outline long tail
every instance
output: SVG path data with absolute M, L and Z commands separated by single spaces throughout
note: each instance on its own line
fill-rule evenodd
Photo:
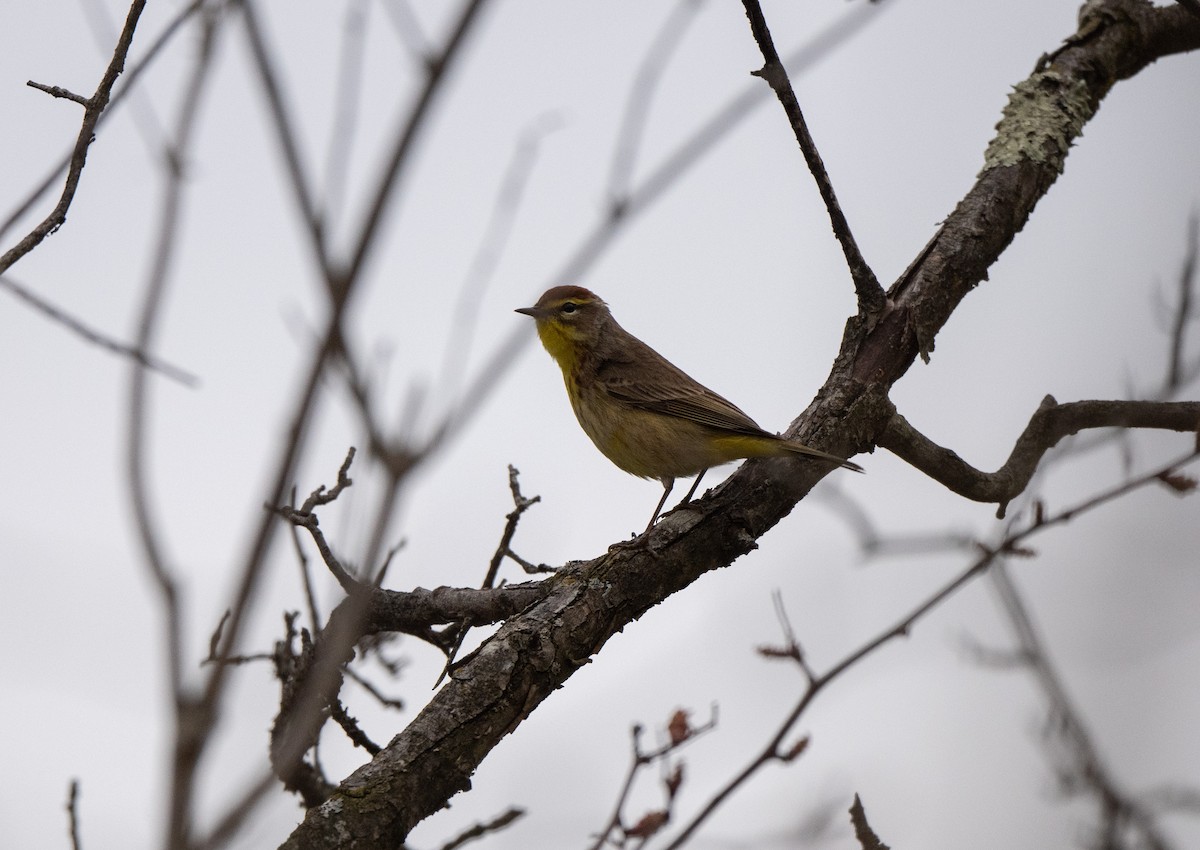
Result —
M 810 447 L 796 441 L 781 439 L 780 442 L 782 446 L 792 453 L 833 462 L 844 468 L 860 473 L 864 472 L 863 468 L 857 464 L 839 457 Z

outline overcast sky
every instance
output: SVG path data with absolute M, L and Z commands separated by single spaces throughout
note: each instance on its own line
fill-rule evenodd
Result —
M 169 734 L 159 611 L 135 536 L 124 471 L 129 366 L 0 292 L 0 523 L 7 546 L 0 597 L 0 755 L 9 783 L 0 800 L 1 847 L 65 847 L 67 784 L 78 776 L 85 847 L 151 847 L 159 840 Z M 616 136 L 638 65 L 675 4 L 508 1 L 484 13 L 389 214 L 350 323 L 355 346 L 386 378 L 387 405 L 424 394 L 415 427 L 427 430 L 526 318 L 511 311 L 535 301 L 602 215 Z M 761 541 L 759 551 L 703 579 L 627 628 L 485 760 L 469 793 L 414 832 L 412 846 L 429 847 L 515 803 L 529 815 L 481 847 L 581 847 L 608 816 L 626 767 L 630 724 L 659 728 L 676 707 L 721 711 L 717 730 L 691 746 L 679 817 L 685 818 L 761 747 L 802 689 L 798 672 L 753 651 L 780 639 L 770 595 L 777 587 L 813 664 L 822 670 L 883 629 L 968 563 L 966 553 L 866 561 L 851 530 L 825 500 L 810 498 Z M 1165 374 L 1165 315 L 1184 250 L 1188 212 L 1200 208 L 1200 56 L 1166 58 L 1113 90 L 1023 232 L 940 333 L 932 359 L 899 382 L 892 399 L 914 425 L 984 470 L 998 467 L 1044 394 L 1066 401 L 1150 392 Z M 199 378 L 197 388 L 153 379 L 150 457 L 155 505 L 184 588 L 189 659 L 202 658 L 264 499 L 268 472 L 323 306 L 239 25 L 226 29 L 187 179 L 187 206 L 156 354 Z M 821 695 L 801 726 L 814 742 L 796 764 L 767 769 L 710 821 L 696 848 L 790 847 L 832 807 L 825 847 L 855 846 L 843 813 L 856 791 L 885 842 L 911 848 L 1070 846 L 1084 835 L 1095 809 L 1059 798 L 1038 732 L 1045 701 L 1026 673 L 975 664 L 965 647 L 1013 645 L 989 584 L 980 580 Z M 818 195 L 777 103 L 764 100 L 574 281 L 600 292 L 623 325 L 772 430 L 784 430 L 824 380 L 855 300 Z M 879 6 L 832 1 L 765 4 L 778 46 L 788 52 L 848 18 L 862 29 L 796 79 L 799 98 L 861 249 L 883 282 L 895 280 L 972 183 L 1008 92 L 1074 29 L 1075 3 L 1026 0 L 997 4 L 891 0 Z M 1133 792 L 1200 779 L 1199 503 L 1151 488 L 1036 540 L 1038 557 L 1011 565 L 1056 663 L 1113 773 Z M 506 465 L 519 467 L 524 494 L 543 497 L 522 521 L 514 548 L 536 563 L 588 558 L 643 526 L 661 490 L 611 467 L 576 426 L 556 368 L 526 328 L 526 349 L 473 420 L 404 490 L 388 540 L 403 540 L 388 586 L 478 585 L 511 508 Z M 196 38 L 186 31 L 100 131 L 66 225 L 11 270 L 12 278 L 107 334 L 131 340 L 150 262 L 162 189 L 161 152 Z M 365 21 L 362 80 L 344 192 L 321 180 L 339 248 L 359 221 L 367 178 L 379 164 L 419 72 L 384 1 L 296 2 L 263 11 L 300 124 L 303 161 L 318 175 L 327 171 L 339 60 L 349 9 Z M 7 214 L 73 143 L 81 109 L 26 87 L 27 79 L 90 94 L 102 73 L 127 5 L 115 0 L 45 0 L 6 4 L 0 29 L 0 213 Z M 652 100 L 635 185 L 732 98 L 761 83 L 748 75 L 762 63 L 738 3 L 701 4 Z M 858 459 L 868 474 L 831 476 L 886 531 L 995 535 L 994 507 L 966 503 L 880 451 Z M 204 776 L 204 812 L 214 812 L 262 769 L 278 693 L 266 664 L 243 668 Z M 470 301 L 478 317 L 461 383 L 445 378 L 445 341 L 509 162 L 531 127 L 543 131 L 517 216 L 490 279 Z M 440 665 L 433 650 L 406 640 L 404 678 L 382 685 L 409 705 L 387 714 L 349 685 L 350 707 L 376 741 L 388 741 L 424 702 Z M 345 393 L 331 380 L 296 483 L 302 492 L 332 480 L 348 446 L 361 440 Z M 278 544 L 246 648 L 266 651 L 303 598 L 290 546 Z M 1067 506 L 1123 478 L 1122 455 L 1112 448 L 1071 460 L 1040 483 L 1051 508 Z M 341 552 L 362 551 L 374 492 L 362 452 L 356 487 L 321 519 Z M 295 800 L 274 796 L 237 846 L 275 847 L 302 816 Z M 1141 471 L 1187 450 L 1186 435 L 1136 434 L 1131 467 Z M 148 7 L 132 51 L 135 62 L 181 4 L 157 1 Z M 321 752 L 331 777 L 343 778 L 362 757 L 336 741 Z M 440 3 L 414 9 L 429 40 L 441 34 Z M 1196 821 L 1164 820 L 1181 847 L 1200 842 Z M 631 809 L 660 803 L 652 778 Z M 33 223 L 3 234 L 5 250 Z M 323 577 L 325 610 L 339 597 Z

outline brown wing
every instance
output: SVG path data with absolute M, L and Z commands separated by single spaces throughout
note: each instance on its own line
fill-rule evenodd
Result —
M 613 399 L 631 407 L 677 417 L 721 430 L 750 435 L 761 435 L 765 433 L 746 413 L 723 397 L 700 384 L 636 338 L 627 335 L 622 354 L 607 357 L 597 364 L 595 378 Z

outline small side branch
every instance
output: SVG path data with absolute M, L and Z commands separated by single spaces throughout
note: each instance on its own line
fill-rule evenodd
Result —
M 886 306 L 886 298 L 882 287 L 860 251 L 838 201 L 827 172 L 808 128 L 786 70 L 778 55 L 758 0 L 743 0 L 752 33 L 764 58 L 764 66 L 753 74 L 767 81 L 782 105 L 829 214 L 834 233 L 842 248 L 853 279 L 860 312 L 868 316 L 880 314 Z
M 540 501 L 540 496 L 524 497 L 521 493 L 518 480 L 519 472 L 511 463 L 508 467 L 510 492 L 514 502 L 514 510 L 506 516 L 506 524 L 499 543 L 493 555 L 481 587 L 485 591 L 494 588 L 499 569 L 505 557 L 511 558 L 521 565 L 527 574 L 533 574 L 539 572 L 554 572 L 553 568 L 543 565 L 534 565 L 515 554 L 510 547 L 521 517 L 525 511 Z M 446 664 L 433 687 L 436 688 L 450 671 L 471 623 L 469 619 L 462 622 L 444 633 L 448 647 Z
M 86 107 L 90 104 L 87 97 L 81 95 L 59 86 L 53 86 L 29 80 L 27 86 L 44 92 L 54 97 L 70 100 Z
M 351 447 L 338 473 L 337 483 L 327 490 L 322 484 L 313 491 L 299 508 L 288 506 L 266 506 L 295 527 L 303 527 L 309 532 L 328 569 L 348 595 L 353 595 L 362 589 L 362 585 L 341 563 L 332 550 L 319 527 L 317 515 L 313 512 L 316 507 L 326 505 L 337 499 L 341 492 L 353 483 L 348 473 L 355 454 L 355 448 Z
M 985 473 L 969 465 L 955 453 L 932 442 L 918 431 L 897 411 L 878 440 L 878 445 L 888 450 L 956 493 L 974 501 L 998 503 L 998 516 L 1003 517 L 1008 503 L 1025 490 L 1044 454 L 1062 439 L 1086 429 L 1112 427 L 1160 429 L 1188 432 L 1200 431 L 1200 402 L 1098 401 L 1081 401 L 1061 405 L 1047 395 L 1017 441 L 1005 464 L 993 473 Z
M 478 823 L 464 831 L 441 847 L 440 850 L 455 850 L 475 840 L 506 828 L 525 814 L 525 810 L 514 806 L 489 821 Z
M 90 146 L 95 138 L 96 126 L 109 103 L 113 88 L 124 67 L 140 16 L 145 6 L 145 0 L 135 0 L 131 4 L 122 30 L 108 66 L 96 90 L 91 97 L 86 98 L 61 88 L 29 82 L 32 87 L 85 105 L 84 115 L 71 157 L 64 188 L 54 209 L 14 246 L 0 255 L 0 273 L 5 271 L 40 244 L 46 237 L 64 223 L 78 186 Z

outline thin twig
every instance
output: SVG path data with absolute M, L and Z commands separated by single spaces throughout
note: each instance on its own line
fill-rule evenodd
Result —
M 295 527 L 303 527 L 309 532 L 326 566 L 342 588 L 349 596 L 362 592 L 362 584 L 337 558 L 319 526 L 319 520 L 313 509 L 334 502 L 353 482 L 348 473 L 355 454 L 355 448 L 351 446 L 337 474 L 337 483 L 327 490 L 323 484 L 314 489 L 299 508 L 283 505 L 266 507 L 279 515 Z M 315 605 L 310 595 L 310 610 L 315 611 Z
M 465 0 L 463 7 L 439 54 L 429 60 L 427 79 L 414 104 L 406 116 L 403 128 L 396 135 L 397 140 L 374 191 L 373 196 L 357 229 L 357 240 L 344 271 L 345 278 L 353 279 L 357 277 L 373 245 L 383 219 L 383 212 L 405 167 L 409 163 L 411 151 L 420 133 L 424 128 L 427 116 L 437 96 L 442 90 L 446 72 L 462 53 L 466 38 L 488 0 Z
M 828 212 L 835 236 L 842 248 L 854 283 L 860 312 L 869 316 L 882 312 L 886 304 L 886 297 L 880 283 L 862 255 L 835 194 L 831 181 L 808 128 L 786 70 L 778 55 L 758 0 L 742 0 L 752 32 L 764 59 L 763 67 L 753 73 L 766 81 L 771 86 L 784 109 L 806 162 L 815 180 Z
M 358 120 L 359 99 L 362 93 L 363 70 L 367 53 L 364 47 L 368 17 L 371 5 L 367 0 L 352 0 L 345 8 L 334 96 L 334 106 L 327 147 L 322 197 L 319 216 L 326 228 L 332 230 L 344 201 L 348 172 Z
M 0 285 L 34 309 L 87 342 L 119 356 L 129 358 L 143 367 L 159 373 L 185 386 L 194 387 L 200 382 L 195 375 L 151 355 L 135 346 L 121 342 L 87 325 L 6 275 L 0 275 Z
M 133 123 L 149 156 L 156 161 L 166 144 L 167 132 L 146 92 L 135 87 L 130 93 L 130 112 Z M 117 36 L 117 29 L 111 13 L 103 0 L 80 0 L 79 5 L 83 8 L 95 42 L 99 50 L 106 51 Z M 133 77 L 136 65 L 124 77 L 120 89 L 116 90 L 106 114 L 110 113 Z
M 704 0 L 677 0 L 676 4 L 665 19 L 644 55 L 633 78 L 628 99 L 618 132 L 609 174 L 607 191 L 610 203 L 615 208 L 619 208 L 627 202 L 639 151 L 643 138 L 651 105 L 662 78 L 690 25 L 695 19 Z
M 505 828 L 514 822 L 525 814 L 525 810 L 518 807 L 511 807 L 490 821 L 481 822 L 469 828 L 442 846 L 439 850 L 455 850 L 475 840 Z
M 601 832 L 596 834 L 594 843 L 589 846 L 589 850 L 601 850 L 618 829 L 626 835 L 647 839 L 657 832 L 669 822 L 674 800 L 683 779 L 682 763 L 676 764 L 676 769 L 665 774 L 664 783 L 667 794 L 666 808 L 647 814 L 636 827 L 627 829 L 623 823 L 622 813 L 637 777 L 643 769 L 657 762 L 666 763 L 668 757 L 692 741 L 716 728 L 718 717 L 717 706 L 713 704 L 708 722 L 693 728 L 688 719 L 688 711 L 679 708 L 673 713 L 667 725 L 668 741 L 656 749 L 647 752 L 641 749 L 642 724 L 634 724 L 631 729 L 631 756 L 629 768 L 618 794 L 612 813 Z
M 483 296 L 506 247 L 543 140 L 562 126 L 563 120 L 557 112 L 540 115 L 522 132 L 503 176 L 486 226 L 459 290 L 443 355 L 440 377 L 435 384 L 452 409 L 469 358 Z
M 89 99 L 83 96 L 61 87 L 44 84 L 31 80 L 26 83 L 27 86 L 44 92 L 54 97 L 70 100 L 86 107 L 89 106 Z
M 1049 656 L 1017 587 L 1004 563 L 999 563 L 988 575 L 1018 639 L 1017 656 L 1031 669 L 1049 703 L 1045 734 L 1063 744 L 1066 751 L 1059 757 L 1067 762 L 1059 768 L 1060 785 L 1068 794 L 1088 793 L 1097 800 L 1103 831 L 1117 830 L 1126 823 L 1137 830 L 1139 840 L 1133 845 L 1151 850 L 1165 850 L 1169 845 L 1161 834 L 1150 811 L 1122 790 L 1103 759 Z
M 83 99 L 59 89 L 52 89 L 31 83 L 34 87 L 49 90 L 56 95 L 84 103 L 84 115 L 72 154 L 63 190 L 54 209 L 15 245 L 0 256 L 0 275 L 6 271 L 63 224 L 78 187 L 89 149 L 94 140 L 97 122 L 109 103 L 113 87 L 122 72 L 146 0 L 133 0 L 111 59 L 95 91 L 89 98 Z
M 857 792 L 849 812 L 856 838 L 862 850 L 890 850 L 888 845 L 881 841 L 870 826 L 867 819 L 865 810 Z
M 423 66 L 428 66 L 432 53 L 432 47 L 422 30 L 419 22 L 408 0 L 384 0 L 383 6 L 400 41 L 411 55 Z
M 1185 381 L 1185 368 L 1184 357 L 1188 323 L 1195 320 L 1192 303 L 1197 282 L 1197 269 L 1200 262 L 1200 211 L 1193 210 L 1189 217 L 1188 224 L 1187 245 L 1178 278 L 1178 303 L 1175 310 L 1170 337 L 1170 346 L 1166 384 L 1169 391 L 1179 388 Z
M 299 148 L 299 135 L 294 126 L 290 110 L 285 101 L 280 82 L 260 25 L 254 3 L 249 0 L 238 0 L 256 72 L 260 81 L 287 171 L 289 185 L 307 230 L 307 242 L 328 289 L 337 298 L 337 289 L 344 288 L 344 282 L 338 281 L 328 254 L 325 232 L 309 180 L 305 173 Z
M 398 710 L 403 710 L 405 706 L 403 699 L 389 697 L 385 695 L 369 680 L 348 666 L 345 670 L 345 675 L 365 690 L 380 703 L 383 707 Z
M 109 102 L 109 107 L 99 117 L 97 127 L 104 125 L 116 106 L 135 90 L 135 85 L 145 71 L 149 68 L 187 21 L 204 5 L 207 0 L 194 0 L 190 4 L 180 9 L 163 30 L 151 43 L 142 58 L 125 72 L 122 84 L 114 92 Z M 51 170 L 8 215 L 0 225 L 0 237 L 4 236 L 16 223 L 28 213 L 44 194 L 50 190 L 59 177 L 70 169 L 74 152 L 67 152 Z
M 68 800 L 66 806 L 69 823 L 69 834 L 72 850 L 81 850 L 82 846 L 79 834 L 78 801 L 79 795 L 79 779 L 72 779 L 69 786 Z
M 526 498 L 521 494 L 518 480 L 519 472 L 511 463 L 508 467 L 510 491 L 515 507 L 506 517 L 506 524 L 499 543 L 490 561 L 480 589 L 489 589 L 494 587 L 499 568 L 505 557 L 511 555 L 511 544 L 521 517 L 525 511 L 540 501 L 540 496 Z M 435 690 L 452 668 L 453 663 L 469 629 L 469 624 L 463 623 L 447 653 L 447 660 L 434 686 Z

